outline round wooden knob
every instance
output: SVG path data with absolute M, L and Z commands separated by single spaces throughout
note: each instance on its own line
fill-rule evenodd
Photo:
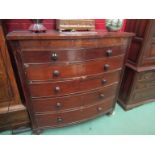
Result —
M 110 65 L 109 64 L 105 64 L 104 66 L 104 70 L 107 71 L 110 67 Z
M 54 52 L 51 54 L 51 59 L 55 61 L 58 59 L 58 54 Z
M 60 72 L 58 70 L 54 70 L 53 73 L 54 76 L 56 77 L 60 75 Z
M 98 111 L 102 111 L 102 107 L 98 107 L 97 109 Z
M 61 103 L 57 102 L 56 105 L 57 108 L 60 108 L 61 107 Z
M 105 96 L 105 95 L 101 93 L 99 96 L 101 97 L 99 98 L 104 98 Z
M 59 123 L 63 122 L 63 118 L 62 117 L 58 117 L 57 120 L 58 124 Z
M 106 84 L 107 82 L 107 80 L 105 79 L 103 79 L 101 80 L 102 84 Z
M 112 50 L 110 49 L 109 48 L 106 52 L 106 53 L 108 57 L 112 56 Z
M 55 92 L 60 92 L 60 87 L 58 86 L 55 87 Z

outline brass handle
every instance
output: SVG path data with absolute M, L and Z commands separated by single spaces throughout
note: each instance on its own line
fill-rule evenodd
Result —
M 55 87 L 55 92 L 60 92 L 60 87 L 58 86 Z
M 62 117 L 58 117 L 57 120 L 58 124 L 59 123 L 63 122 L 63 118 Z
M 51 59 L 55 61 L 58 59 L 58 54 L 54 52 L 51 54 Z
M 60 72 L 58 70 L 54 70 L 53 73 L 54 76 L 58 77 L 60 74 Z
M 112 50 L 110 49 L 109 48 L 106 52 L 106 53 L 108 57 L 112 56 Z
M 105 96 L 105 95 L 101 93 L 101 94 L 98 95 L 102 98 L 106 97 Z
M 110 65 L 109 64 L 105 64 L 104 66 L 104 70 L 107 71 L 110 67 Z
M 102 107 L 98 107 L 97 109 L 98 111 L 102 111 Z
M 61 107 L 61 103 L 57 102 L 56 105 L 57 108 L 60 108 Z
M 106 84 L 107 82 L 107 80 L 105 79 L 103 79 L 101 80 L 102 84 Z

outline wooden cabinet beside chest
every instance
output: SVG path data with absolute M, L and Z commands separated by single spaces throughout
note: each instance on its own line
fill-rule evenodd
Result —
M 0 20 L 0 131 L 7 130 L 12 130 L 21 127 L 30 125 L 29 124 L 29 118 L 25 107 L 22 103 L 18 90 L 17 84 L 15 78 L 9 53 L 8 51 L 4 33 L 3 31 L 2 20 Z
M 136 33 L 136 35 L 133 39 L 131 43 L 131 45 L 125 64 L 125 70 L 122 82 L 120 89 L 119 98 L 119 102 L 123 107 L 123 108 L 127 110 L 143 104 L 143 103 L 147 103 L 155 100 L 155 92 L 154 94 L 155 88 L 155 37 L 154 39 L 155 33 L 155 20 L 150 20 L 146 19 L 140 20 L 128 20 L 127 22 L 126 31 Z
M 39 130 L 48 127 L 59 127 L 80 122 L 86 120 L 100 116 L 98 115 L 109 113 L 113 111 L 115 105 L 120 79 L 125 53 L 128 48 L 131 38 L 134 35 L 130 33 L 106 33 L 99 31 L 91 33 L 81 32 L 67 33 L 61 33 L 54 31 L 47 31 L 47 33 L 37 34 L 31 33 L 27 31 L 10 32 L 7 37 L 10 41 L 14 50 L 14 54 L 20 75 L 27 104 L 28 109 L 30 114 L 34 131 L 39 132 Z

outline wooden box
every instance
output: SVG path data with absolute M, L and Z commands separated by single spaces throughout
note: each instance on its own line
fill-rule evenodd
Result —
M 84 19 L 80 20 L 82 19 L 78 20 L 80 19 L 77 20 L 73 19 L 69 20 L 63 19 L 58 20 L 56 22 L 56 26 L 57 30 L 62 31 L 91 31 L 95 30 L 95 20 L 91 19 Z

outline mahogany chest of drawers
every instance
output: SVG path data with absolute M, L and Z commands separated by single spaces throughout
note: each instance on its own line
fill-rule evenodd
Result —
M 116 33 L 110 32 L 106 33 L 101 31 L 96 31 L 92 33 L 84 32 L 64 32 L 48 31 L 45 33 L 36 34 L 28 31 L 16 31 L 8 34 L 7 37 L 11 44 L 13 49 L 13 53 L 15 57 L 19 72 L 21 81 L 27 104 L 27 106 L 31 119 L 32 125 L 34 132 L 39 133 L 42 129 L 52 127 L 60 127 L 84 121 L 99 116 L 99 115 L 111 113 L 114 109 L 117 97 L 117 95 L 125 53 L 129 46 L 131 38 L 134 34 L 130 33 L 120 32 Z
M 127 110 L 143 104 L 143 103 L 147 103 L 155 100 L 155 20 L 150 20 L 145 19 L 141 20 L 128 20 L 127 23 L 126 27 L 126 31 L 136 33 L 136 35 L 133 39 L 131 43 L 131 45 L 125 64 L 125 70 L 120 90 L 119 97 L 119 102 L 122 106 L 123 108 Z

